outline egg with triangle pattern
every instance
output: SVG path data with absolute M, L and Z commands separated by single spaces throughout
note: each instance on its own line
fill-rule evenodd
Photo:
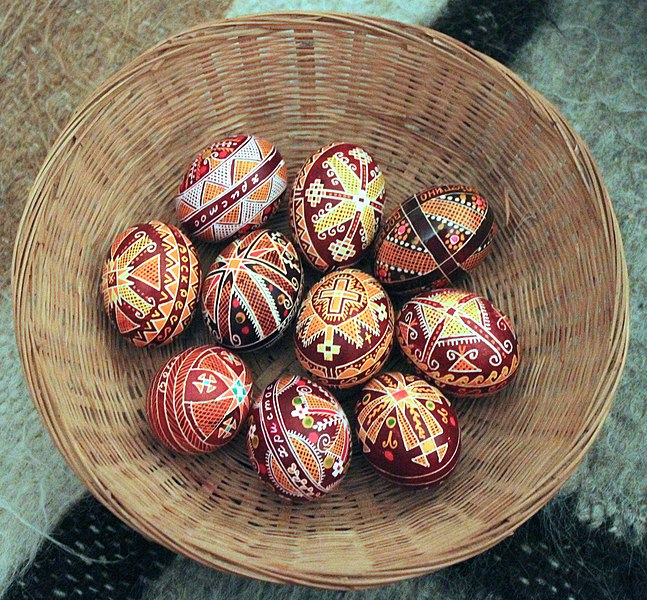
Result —
M 151 347 L 162 346 L 169 343 L 184 331 L 193 318 L 201 285 L 201 274 L 196 250 L 187 236 L 174 226 L 155 220 L 132 226 L 119 235 L 112 244 L 104 261 L 101 280 L 101 290 L 104 309 L 110 320 L 122 336 L 138 347 Z
M 204 242 L 219 242 L 260 227 L 276 212 L 287 185 L 287 168 L 279 151 L 268 141 L 253 135 L 238 135 L 219 140 L 200 151 L 187 170 L 181 183 L 175 201 L 175 207 L 182 226 L 189 235 Z
M 448 288 L 423 293 L 409 300 L 403 305 L 396 323 L 396 337 L 404 355 L 422 374 L 445 392 L 457 397 L 478 397 L 494 394 L 511 383 L 521 362 L 517 335 L 510 319 L 494 306 L 488 299 L 467 291 Z

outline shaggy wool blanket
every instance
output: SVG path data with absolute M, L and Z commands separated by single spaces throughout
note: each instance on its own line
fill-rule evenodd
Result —
M 644 598 L 647 588 L 647 463 L 643 446 L 646 427 L 647 317 L 645 310 L 647 257 L 644 248 L 647 214 L 647 4 L 642 0 L 524 0 L 340 1 L 180 0 L 79 1 L 65 0 L 5 0 L 0 3 L 0 199 L 4 211 L 0 224 L 0 348 L 2 364 L 0 371 L 0 596 L 4 598 L 201 599 L 220 598 L 503 598 Z M 12 246 L 26 196 L 47 151 L 73 110 L 101 81 L 152 44 L 201 21 L 285 9 L 305 9 L 372 14 L 430 26 L 454 36 L 505 63 L 553 102 L 588 143 L 606 181 L 621 227 L 630 274 L 632 327 L 629 355 L 622 382 L 606 424 L 587 457 L 553 500 L 505 542 L 476 558 L 434 574 L 365 592 L 317 592 L 299 587 L 268 584 L 207 569 L 142 538 L 104 509 L 84 488 L 56 450 L 35 411 L 23 381 L 15 344 L 9 283 Z

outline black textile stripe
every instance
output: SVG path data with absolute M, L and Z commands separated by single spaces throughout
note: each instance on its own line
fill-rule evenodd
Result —
M 631 547 L 616 536 L 606 526 L 594 531 L 576 520 L 574 502 L 569 500 L 559 504 L 555 503 L 544 510 L 553 513 L 549 523 L 545 511 L 539 513 L 518 529 L 515 534 L 490 550 L 464 563 L 447 569 L 448 578 L 457 575 L 473 583 L 474 588 L 503 600 L 644 600 L 647 587 L 647 549 L 644 544 L 641 548 Z
M 142 597 L 148 583 L 159 576 L 175 555 L 170 551 L 149 541 L 117 519 L 93 497 L 87 495 L 68 511 L 51 535 L 54 539 L 93 561 L 86 561 L 48 541 L 38 553 L 34 561 L 22 576 L 13 581 L 2 600 L 63 600 L 67 599 L 136 600 Z
M 551 0 L 449 0 L 443 12 L 430 26 L 457 39 L 503 63 L 509 63 L 516 53 L 528 40 L 539 24 L 548 19 L 547 13 Z

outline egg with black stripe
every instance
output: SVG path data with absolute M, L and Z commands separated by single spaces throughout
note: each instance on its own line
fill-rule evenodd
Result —
M 441 185 L 417 193 L 407 199 L 392 213 L 376 240 L 374 268 L 375 275 L 389 292 L 400 293 L 415 293 L 424 289 L 446 287 L 455 282 L 466 272 L 472 270 L 483 261 L 490 252 L 492 240 L 496 232 L 493 212 L 489 203 L 477 189 L 462 185 Z

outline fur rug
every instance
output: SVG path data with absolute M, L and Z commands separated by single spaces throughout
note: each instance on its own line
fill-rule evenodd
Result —
M 224 597 L 319 598 L 406 598 L 639 598 L 647 587 L 647 462 L 642 444 L 647 418 L 647 334 L 644 235 L 647 225 L 647 4 L 640 0 L 596 1 L 431 0 L 420 4 L 400 1 L 224 0 L 211 2 L 150 0 L 132 0 L 128 2 L 7 0 L 0 21 L 0 193 L 4 217 L 0 222 L 0 319 L 1 384 L 0 423 L 3 433 L 0 456 L 0 594 L 4 598 L 171 598 L 199 600 Z M 34 409 L 23 382 L 15 345 L 9 284 L 11 253 L 17 225 L 28 190 L 51 143 L 74 109 L 98 83 L 150 45 L 202 20 L 282 9 L 334 10 L 379 15 L 438 28 L 505 62 L 558 107 L 588 143 L 600 166 L 620 221 L 630 273 L 632 330 L 627 367 L 611 413 L 593 448 L 556 498 L 514 536 L 480 557 L 436 574 L 362 593 L 316 592 L 299 587 L 268 584 L 211 571 L 144 540 L 116 519 L 89 496 L 53 446 Z

